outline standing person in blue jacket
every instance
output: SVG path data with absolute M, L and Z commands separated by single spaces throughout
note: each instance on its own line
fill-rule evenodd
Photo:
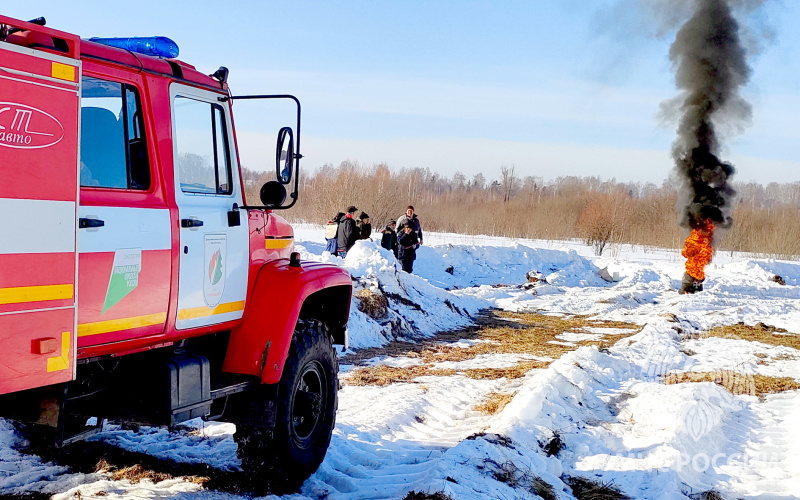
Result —
M 403 270 L 409 273 L 413 273 L 413 263 L 416 258 L 416 250 L 419 242 L 415 233 L 410 224 L 403 224 L 398 231 L 398 256 L 402 263 Z
M 328 222 L 325 227 L 326 251 L 333 255 L 337 255 L 338 245 L 338 237 L 337 239 L 338 225 L 345 216 L 345 213 L 339 212 L 330 220 Z
M 409 225 L 415 234 L 418 241 L 418 246 L 423 244 L 423 238 L 420 220 L 414 211 L 414 207 L 410 205 L 407 208 L 406 213 L 397 220 L 398 238 L 401 236 L 400 228 L 404 225 Z

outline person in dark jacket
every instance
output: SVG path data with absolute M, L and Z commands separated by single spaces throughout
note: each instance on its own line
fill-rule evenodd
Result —
M 337 231 L 338 253 L 343 259 L 350 249 L 360 237 L 360 233 L 357 227 L 354 219 L 354 215 L 357 210 L 355 206 L 348 207 L 346 215 L 339 224 Z
M 399 247 L 398 254 L 401 261 L 403 270 L 409 273 L 413 273 L 413 263 L 416 257 L 416 250 L 419 242 L 415 233 L 410 225 L 403 225 L 398 233 L 399 234 L 398 241 Z
M 386 249 L 392 251 L 396 259 L 398 255 L 398 247 L 397 234 L 395 230 L 396 222 L 392 220 L 386 226 L 382 232 L 381 246 Z
M 356 223 L 359 229 L 360 235 L 360 239 L 369 239 L 371 235 L 372 228 L 369 215 L 364 212 L 361 212 Z
M 410 225 L 413 231 L 416 235 L 419 245 L 422 245 L 423 241 L 423 238 L 420 220 L 414 212 L 414 207 L 410 205 L 407 208 L 406 213 L 400 217 L 397 221 L 397 227 L 399 228 L 406 224 Z M 398 232 L 398 236 L 401 234 Z
M 326 251 L 333 255 L 337 255 L 338 243 L 337 239 L 338 225 L 345 216 L 345 213 L 339 212 L 332 219 L 328 221 L 325 227 Z

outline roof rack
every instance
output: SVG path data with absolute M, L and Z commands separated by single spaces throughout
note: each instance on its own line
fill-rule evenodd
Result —
M 0 41 L 31 48 L 42 49 L 64 54 L 71 58 L 78 58 L 80 53 L 80 38 L 75 35 L 45 27 L 46 21 L 43 17 L 37 18 L 30 21 L 23 21 L 0 15 Z

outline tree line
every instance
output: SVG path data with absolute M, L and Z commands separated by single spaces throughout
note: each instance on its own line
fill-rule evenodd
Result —
M 555 240 L 579 239 L 592 246 L 598 255 L 620 243 L 665 248 L 679 249 L 688 234 L 677 225 L 677 181 L 669 178 L 660 184 L 603 180 L 598 177 L 566 176 L 548 180 L 534 176 L 520 176 L 513 166 L 501 166 L 495 177 L 489 179 L 482 173 L 469 177 L 458 171 L 448 178 L 429 169 L 413 168 L 390 169 L 386 164 L 367 165 L 346 161 L 338 165 L 326 164 L 312 173 L 304 172 L 300 180 L 300 194 L 297 205 L 281 215 L 293 222 L 324 223 L 347 206 L 354 205 L 369 214 L 374 228 L 379 232 L 390 219 L 397 219 L 409 204 L 414 205 L 427 231 Z M 737 195 L 733 212 L 734 223 L 731 229 L 718 232 L 716 243 L 718 250 L 749 252 L 765 257 L 796 258 L 800 255 L 800 182 L 760 184 L 750 182 L 736 185 Z M 246 198 L 252 202 L 258 199 L 258 187 L 272 175 L 245 171 Z

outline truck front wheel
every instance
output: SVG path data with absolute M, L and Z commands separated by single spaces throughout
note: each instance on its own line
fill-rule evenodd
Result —
M 268 481 L 279 488 L 296 488 L 309 476 L 316 471 L 323 460 L 331 439 L 338 403 L 338 362 L 327 327 L 319 321 L 300 319 L 297 324 L 281 379 L 276 388 L 276 424 L 273 430 L 249 426 L 238 425 L 234 437 L 238 447 L 237 453 L 245 470 L 269 473 Z

